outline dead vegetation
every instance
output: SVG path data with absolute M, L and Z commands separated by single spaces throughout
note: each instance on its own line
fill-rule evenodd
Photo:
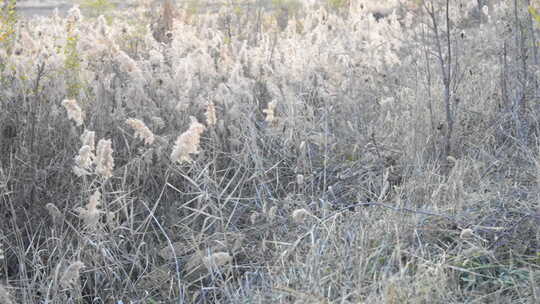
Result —
M 413 10 L 374 16 L 375 8 L 357 7 L 350 0 L 342 7 L 320 6 L 298 9 L 284 0 L 277 11 L 231 4 L 218 11 L 200 12 L 167 0 L 159 7 L 117 15 L 111 24 L 102 17 L 69 24 L 71 36 L 56 37 L 67 28 L 62 18 L 29 22 L 19 29 L 41 46 L 23 48 L 19 55 L 8 55 L 0 49 L 0 129 L 0 198 L 0 303 L 508 303 L 535 303 L 539 302 L 540 262 L 540 173 L 536 44 L 532 43 L 537 32 L 525 7 L 502 6 L 478 20 L 462 6 L 450 8 L 445 1 L 428 1 Z M 77 99 L 66 99 L 66 78 L 78 74 Z M 38 60 L 48 63 L 35 71 Z

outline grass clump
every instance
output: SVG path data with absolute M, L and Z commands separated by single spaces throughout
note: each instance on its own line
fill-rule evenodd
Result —
M 293 1 L 237 1 L 196 9 L 166 1 L 122 11 L 110 10 L 114 23 L 73 10 L 68 15 L 18 20 L 12 27 L 22 38 L 12 40 L 13 52 L 0 58 L 9 68 L 0 72 L 0 209 L 5 220 L 0 221 L 0 302 L 35 303 L 129 303 L 538 303 L 540 233 L 538 207 L 540 174 L 537 118 L 537 31 L 528 7 L 518 1 L 479 8 L 476 2 L 435 0 L 419 5 L 399 5 L 395 2 L 322 1 L 296 7 Z

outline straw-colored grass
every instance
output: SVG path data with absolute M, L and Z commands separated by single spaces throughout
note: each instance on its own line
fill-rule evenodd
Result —
M 476 1 L 452 0 L 446 15 L 445 0 L 424 1 L 425 5 L 405 1 L 249 1 L 202 7 L 200 2 L 144 2 L 140 7 L 95 18 L 73 8 L 67 15 L 19 21 L 9 49 L 0 48 L 0 303 L 538 303 L 540 275 L 540 182 L 538 82 L 538 28 L 522 1 L 501 1 L 480 9 Z

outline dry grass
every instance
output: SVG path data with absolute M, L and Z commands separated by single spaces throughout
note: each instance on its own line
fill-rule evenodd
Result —
M 525 9 L 516 17 L 511 7 L 501 7 L 486 25 L 467 14 L 456 22 L 452 33 L 456 71 L 452 103 L 455 122 L 451 153 L 447 158 L 443 142 L 447 126 L 435 39 L 418 6 L 413 17 L 400 10 L 397 16 L 368 7 L 329 9 L 313 7 L 296 12 L 283 1 L 277 12 L 254 6 L 226 6 L 221 11 L 192 14 L 187 7 L 174 9 L 171 1 L 164 1 L 159 18 L 140 10 L 114 16 L 113 23 L 85 18 L 70 25 L 78 40 L 80 89 L 76 100 L 66 99 L 65 38 L 65 19 L 59 18 L 28 22 L 18 29 L 34 40 L 37 49 L 20 48 L 20 55 L 0 54 L 0 131 L 1 150 L 0 165 L 0 303 L 306 303 L 538 303 L 540 275 L 540 173 L 537 75 L 536 48 L 529 33 L 539 34 L 535 27 L 526 28 L 523 44 L 515 44 L 514 17 L 527 22 Z M 522 96 L 526 106 L 518 109 L 514 96 Z M 46 62 L 41 71 L 33 63 Z

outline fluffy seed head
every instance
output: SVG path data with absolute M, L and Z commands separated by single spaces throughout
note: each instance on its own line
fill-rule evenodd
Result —
M 252 225 L 253 223 L 253 225 L 259 220 L 260 216 L 261 215 L 257 212 L 253 212 L 250 216 L 250 221 Z
M 76 210 L 79 214 L 79 216 L 83 221 L 86 227 L 92 230 L 96 228 L 99 222 L 100 216 L 102 212 L 97 208 L 101 203 L 101 193 L 97 190 L 89 197 L 89 201 L 85 208 L 77 208 Z
M 72 288 L 79 284 L 80 269 L 84 267 L 84 264 L 80 261 L 76 261 L 69 265 L 64 272 L 60 280 L 60 284 L 62 288 Z
M 66 19 L 67 17 L 68 22 L 73 23 L 79 22 L 82 21 L 82 15 L 78 5 L 75 5 L 69 10 Z
M 296 176 L 297 184 L 300 186 L 304 184 L 304 175 L 300 174 L 299 174 Z
M 457 163 L 457 159 L 452 156 L 448 156 L 447 159 L 447 161 L 451 162 L 455 164 Z
M 150 145 L 154 142 L 155 138 L 154 135 L 149 128 L 145 125 L 143 121 L 142 121 L 138 119 L 130 118 L 126 120 L 126 123 L 135 130 L 135 136 L 143 140 L 145 140 L 144 141 L 146 145 Z
M 64 217 L 63 215 L 57 207 L 52 203 L 49 203 L 45 206 L 48 211 L 50 216 L 52 217 L 53 221 L 54 224 L 58 224 Z
M 62 103 L 67 112 L 68 118 L 72 120 L 76 123 L 77 126 L 81 126 L 83 124 L 84 118 L 84 112 L 83 112 L 75 99 L 65 99 Z
M 87 145 L 83 145 L 80 149 L 78 154 L 75 158 L 75 165 L 73 168 L 74 173 L 79 177 L 90 174 L 91 167 L 94 161 L 95 157 L 91 147 Z
M 186 272 L 185 277 L 188 281 L 195 281 L 205 277 L 213 270 L 216 270 L 228 264 L 232 261 L 232 257 L 229 253 L 225 252 L 217 252 L 210 255 L 206 255 L 202 252 L 199 251 L 192 255 L 188 260 L 185 267 Z
M 213 102 L 211 101 L 210 100 L 207 106 L 205 115 L 206 117 L 208 127 L 209 126 L 213 126 L 217 124 L 217 119 L 215 106 Z
M 205 126 L 198 122 L 196 118 L 190 115 L 191 123 L 189 129 L 178 137 L 173 148 L 173 150 L 170 157 L 173 162 L 189 162 L 193 161 L 189 154 L 198 154 L 199 150 L 200 136 L 205 131 Z
M 278 209 L 277 206 L 273 206 L 269 209 L 268 213 L 268 217 L 270 221 L 273 221 L 275 218 L 277 214 Z
M 299 224 L 304 222 L 306 218 L 307 218 L 311 215 L 306 209 L 300 208 L 302 209 L 297 209 L 292 212 L 291 216 L 294 221 Z
M 83 146 L 85 145 L 89 146 L 92 152 L 95 150 L 95 133 L 94 131 L 90 131 L 86 129 L 85 129 L 83 133 L 80 138 Z
M 112 177 L 112 172 L 114 168 L 114 160 L 112 156 L 113 153 L 111 140 L 101 139 L 98 143 L 97 149 L 96 166 L 96 173 L 100 175 L 105 179 Z
M 213 267 L 219 267 L 227 264 L 231 262 L 232 258 L 229 253 L 225 252 L 217 252 L 209 256 L 203 258 L 203 263 L 209 270 Z
M 473 237 L 474 235 L 474 233 L 472 229 L 466 228 L 468 229 L 463 229 L 460 234 L 460 238 L 463 239 L 469 239 Z
M 276 118 L 275 115 L 275 109 L 277 105 L 277 104 L 276 100 L 274 100 L 269 103 L 267 109 L 264 109 L 263 112 L 264 113 L 266 114 L 266 118 L 265 120 L 270 123 L 275 123 Z

